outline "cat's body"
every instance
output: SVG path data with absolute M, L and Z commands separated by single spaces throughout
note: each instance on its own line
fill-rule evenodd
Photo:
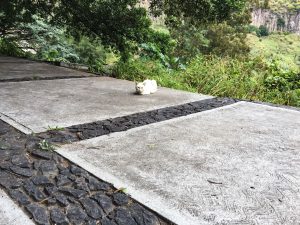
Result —
M 145 80 L 145 81 L 138 83 L 136 83 L 136 93 L 142 95 L 147 95 L 155 93 L 157 90 L 157 82 L 154 80 Z

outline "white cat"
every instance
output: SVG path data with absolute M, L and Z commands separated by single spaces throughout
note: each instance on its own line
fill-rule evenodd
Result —
M 157 90 L 157 82 L 154 80 L 145 80 L 144 82 L 136 83 L 136 93 L 142 95 L 146 95 L 155 93 Z

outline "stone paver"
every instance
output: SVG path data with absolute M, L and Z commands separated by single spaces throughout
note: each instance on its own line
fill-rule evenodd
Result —
M 51 65 L 46 63 L 42 63 L 28 60 L 20 58 L 6 57 L 0 57 L 0 81 L 11 80 L 25 79 L 26 78 L 31 79 L 63 77 L 69 77 L 67 76 L 75 77 L 90 76 L 91 74 L 78 71 L 66 68 Z
M 117 188 L 124 187 L 137 200 L 180 225 L 211 224 L 253 224 L 257 225 L 266 224 L 299 225 L 300 218 L 300 112 L 251 103 L 242 102 L 228 106 L 134 129 L 125 132 L 108 135 L 64 146 L 56 151 L 62 155 L 104 180 L 113 183 Z
M 107 119 L 166 107 L 210 98 L 212 97 L 208 96 L 164 88 L 160 88 L 156 94 L 149 96 L 134 95 L 134 83 L 132 82 L 105 77 L 94 78 L 84 78 L 53 80 L 45 80 L 18 82 L 0 83 L 0 97 L 1 101 L 0 108 L 0 118 L 26 133 L 46 131 L 49 127 L 64 127 Z
M 29 218 L 12 200 L 8 197 L 4 191 L 0 189 L 0 225 L 21 225 L 19 224 L 26 225 L 34 225 L 34 222 L 31 220 Z

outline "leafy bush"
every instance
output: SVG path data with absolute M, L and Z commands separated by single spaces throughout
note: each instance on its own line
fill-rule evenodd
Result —
M 194 57 L 199 54 L 203 52 L 207 49 L 209 45 L 209 41 L 205 36 L 207 32 L 204 28 L 201 29 L 190 23 L 191 22 L 186 21 L 185 23 L 180 25 L 181 26 L 174 27 L 170 30 L 172 38 L 176 41 L 176 45 L 174 49 L 173 56 L 179 59 L 181 62 L 186 63 Z
M 171 38 L 170 34 L 160 31 L 158 31 L 152 30 L 150 34 L 149 40 L 148 43 L 150 43 L 154 45 L 162 54 L 166 55 L 173 51 L 176 44 L 176 42 L 175 40 Z
M 33 22 L 29 23 L 21 23 L 16 29 L 22 30 L 22 34 L 19 35 L 17 41 L 18 45 L 23 46 L 24 49 L 28 48 L 35 52 L 34 57 L 35 58 L 50 61 L 59 61 L 74 62 L 79 60 L 78 56 L 75 52 L 73 47 L 68 41 L 65 35 L 65 29 L 50 25 L 40 18 L 36 16 L 33 17 Z
M 269 32 L 266 26 L 262 25 L 258 28 L 258 31 L 256 33 L 258 37 L 260 37 L 269 36 Z
M 34 15 L 32 23 L 21 23 L 18 28 L 22 33 L 17 37 L 4 39 L 0 39 L 0 53 L 13 56 L 22 56 L 29 55 L 25 53 L 29 48 L 32 53 L 30 57 L 37 59 L 49 61 L 59 61 L 84 64 L 89 66 L 91 71 L 97 72 L 101 71 L 105 62 L 107 51 L 98 39 L 91 39 L 85 36 L 79 36 L 76 40 L 67 35 L 66 29 L 51 25 L 40 18 Z
M 250 50 L 249 47 L 246 42 L 247 32 L 247 28 L 241 30 L 243 31 L 238 31 L 237 28 L 233 27 L 226 23 L 222 23 L 218 24 L 211 25 L 206 36 L 209 40 L 209 45 L 208 52 L 211 53 L 221 56 L 230 56 L 234 57 L 242 55 L 243 56 L 247 55 Z
M 285 27 L 285 20 L 284 19 L 280 17 L 280 18 L 277 19 L 277 27 L 280 29 Z
M 25 56 L 25 54 L 19 46 L 13 41 L 8 39 L 2 38 L 0 38 L 0 54 L 6 55 L 9 56 L 21 56 L 21 57 Z
M 92 40 L 87 37 L 83 36 L 77 41 L 71 39 L 71 43 L 74 49 L 76 54 L 77 54 L 79 59 L 77 62 L 78 63 L 84 64 L 89 66 L 90 71 L 95 72 L 102 72 L 103 68 L 104 63 L 105 65 L 107 51 L 101 43 L 100 40 Z
M 258 31 L 259 33 L 259 28 L 253 25 L 250 25 L 246 28 L 248 29 L 248 33 L 255 33 L 255 35 Z
M 268 70 L 270 73 L 265 80 L 265 86 L 269 89 L 277 89 L 280 91 L 284 92 L 289 91 L 293 91 L 299 89 L 300 91 L 300 74 L 296 72 L 289 70 L 285 70 L 281 68 L 279 63 L 278 61 L 273 59 L 269 65 Z

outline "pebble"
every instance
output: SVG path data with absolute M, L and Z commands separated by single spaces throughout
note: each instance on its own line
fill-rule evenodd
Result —
M 127 205 L 129 201 L 129 197 L 125 194 L 121 192 L 118 192 L 113 194 L 113 199 L 116 204 L 120 206 L 122 206 Z
M 87 216 L 83 209 L 81 207 L 72 205 L 68 207 L 67 212 L 67 216 L 71 223 L 72 223 L 76 225 L 82 224 Z
M 97 203 L 93 200 L 89 198 L 87 198 L 80 200 L 80 201 L 84 208 L 87 214 L 94 219 L 99 219 L 103 217 L 104 216 L 104 212 L 103 211 Z
M 69 221 L 65 214 L 59 209 L 57 208 L 53 208 L 50 213 L 50 216 L 53 223 L 57 225 L 68 225 L 69 223 Z
M 30 204 L 30 200 L 27 195 L 26 195 L 22 192 L 18 190 L 10 190 L 10 196 L 20 204 L 22 205 L 26 205 Z

